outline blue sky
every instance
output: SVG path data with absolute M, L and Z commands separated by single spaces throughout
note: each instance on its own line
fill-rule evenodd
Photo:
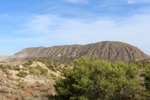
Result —
M 24 48 L 31 47 L 43 46 L 48 47 L 56 45 L 77 44 L 85 44 L 97 42 L 102 41 L 121 41 L 136 46 L 141 49 L 144 53 L 150 54 L 150 0 L 0 0 L 0 5 L 1 3 L 0 10 L 0 55 L 12 55 L 17 52 Z

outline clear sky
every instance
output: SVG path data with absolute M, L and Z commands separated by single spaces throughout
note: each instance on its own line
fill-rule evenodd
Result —
M 97 42 L 102 41 L 120 41 L 128 43 L 132 45 L 136 46 L 146 53 L 150 55 L 150 0 L 0 0 L 0 55 L 12 55 L 17 52 L 24 48 L 31 47 L 43 46 L 47 47 L 56 45 L 77 44 L 85 44 Z

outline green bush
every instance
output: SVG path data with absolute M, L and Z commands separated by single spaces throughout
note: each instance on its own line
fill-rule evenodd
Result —
M 46 66 L 48 67 L 46 68 L 52 69 L 50 68 L 55 67 L 51 64 L 50 64 Z
M 39 59 L 41 60 L 36 60 L 43 63 L 46 65 L 50 65 L 51 64 L 52 66 L 53 62 L 51 60 L 47 59 Z
M 50 65 L 47 66 L 49 69 L 55 72 L 57 71 L 57 70 L 54 66 L 50 64 Z
M 50 76 L 55 78 L 57 76 L 53 74 L 50 74 L 52 75 Z
M 146 67 L 145 65 L 145 71 L 144 75 L 145 79 L 146 89 L 150 91 L 150 63 L 148 66 L 148 63 Z
M 10 69 L 13 67 L 10 65 L 6 65 L 7 68 Z
M 15 75 L 17 75 L 17 76 L 25 78 L 28 74 L 26 73 L 28 72 L 21 71 Z
M 47 75 L 48 71 L 49 70 L 45 69 L 42 67 L 38 65 L 37 64 L 36 69 L 38 69 L 40 71 L 40 75 Z
M 12 68 L 15 70 L 20 71 L 22 69 L 18 66 L 20 65 L 17 65 Z
M 7 66 L 6 66 L 2 64 L 0 64 L 0 69 L 7 69 Z
M 32 65 L 33 61 L 30 61 L 26 62 L 22 65 L 25 67 L 30 67 L 28 66 Z
M 135 64 L 131 63 L 125 64 L 127 63 L 122 62 L 112 63 L 105 61 L 101 61 L 96 57 L 94 57 L 90 59 L 87 57 L 82 57 L 81 59 L 75 60 L 73 69 L 68 69 L 64 70 L 64 73 L 65 79 L 59 78 L 56 82 L 55 88 L 58 95 L 54 97 L 57 100 L 105 100 L 126 100 L 141 99 L 141 93 L 143 89 L 139 82 L 137 77 L 139 74 L 139 70 L 137 66 Z
M 6 75 L 12 76 L 12 73 L 6 72 Z
M 29 69 L 30 74 L 36 75 L 40 75 L 40 71 L 39 70 L 31 69 L 30 71 Z

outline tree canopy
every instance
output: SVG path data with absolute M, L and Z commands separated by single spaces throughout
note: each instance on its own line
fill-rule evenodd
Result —
M 140 84 L 139 79 L 138 81 L 139 70 L 136 64 L 132 63 L 127 63 L 121 62 L 113 63 L 106 61 L 100 60 L 96 57 L 92 57 L 90 60 L 88 57 L 83 57 L 80 59 L 78 59 L 74 61 L 74 68 L 67 69 L 64 71 L 64 75 L 65 79 L 59 78 L 56 82 L 55 88 L 58 95 L 54 97 L 57 100 L 119 100 L 136 99 L 140 99 L 141 92 L 143 87 Z

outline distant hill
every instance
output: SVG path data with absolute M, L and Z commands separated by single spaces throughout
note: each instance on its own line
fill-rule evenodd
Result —
M 0 56 L 0 61 L 8 59 L 10 56 Z
M 91 57 L 95 55 L 99 57 L 102 60 L 106 60 L 114 62 L 119 61 L 124 61 L 126 62 L 136 60 L 142 60 L 150 58 L 149 56 L 144 53 L 136 47 L 128 44 L 126 43 L 119 42 L 113 41 L 103 41 L 105 42 L 101 42 L 84 45 L 73 45 L 55 46 L 46 48 L 44 47 L 35 47 L 23 49 L 23 50 L 17 53 L 13 56 L 10 58 L 21 59 L 38 59 L 42 58 L 55 60 L 59 60 L 66 59 L 64 60 L 70 59 L 72 60 L 76 58 L 80 58 L 82 56 L 87 56 Z

